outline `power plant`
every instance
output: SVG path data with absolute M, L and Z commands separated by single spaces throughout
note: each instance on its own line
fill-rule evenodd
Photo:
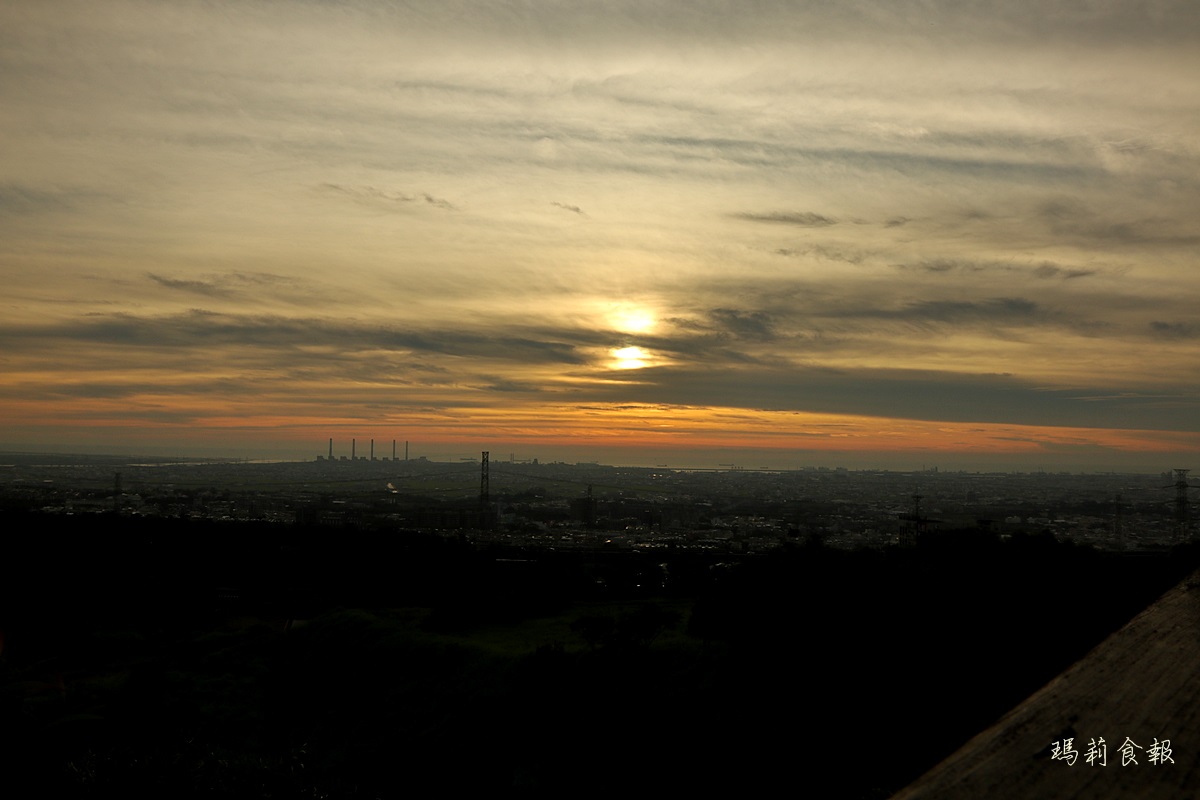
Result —
M 362 458 L 357 457 L 356 438 L 351 438 L 351 449 L 349 457 L 345 456 L 335 457 L 334 452 L 334 439 L 329 437 L 326 455 L 316 457 L 316 461 L 321 462 L 348 461 L 368 461 L 373 462 L 377 461 L 375 454 L 375 440 L 371 437 L 369 448 L 369 456 Z M 378 459 L 382 462 L 398 462 L 398 440 L 392 439 L 391 457 L 384 456 Z M 409 443 L 405 440 L 403 461 L 409 461 Z

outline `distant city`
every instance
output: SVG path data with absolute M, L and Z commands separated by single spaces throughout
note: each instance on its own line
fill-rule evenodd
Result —
M 636 467 L 499 457 L 487 452 L 446 462 L 408 456 L 408 442 L 351 441 L 347 454 L 337 455 L 331 439 L 324 453 L 302 462 L 19 453 L 0 454 L 0 499 L 5 507 L 68 515 L 104 513 L 137 516 L 454 532 L 474 539 L 528 547 L 637 549 L 678 548 L 745 553 L 766 552 L 791 543 L 817 540 L 829 547 L 853 549 L 912 544 L 919 536 L 939 531 L 984 529 L 1003 537 L 1019 532 L 1037 532 L 1106 550 L 1153 551 L 1189 541 L 1195 536 L 1194 489 L 1186 469 L 1165 469 L 1157 474 L 967 472 L 938 470 L 895 471 L 816 467 L 787 470 L 752 469 L 729 463 L 707 468 Z

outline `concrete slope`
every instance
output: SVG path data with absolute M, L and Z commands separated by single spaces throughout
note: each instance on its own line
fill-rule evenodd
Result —
M 1173 798 L 1200 797 L 1200 570 L 1168 592 L 1083 658 L 948 758 L 894 796 L 893 800 L 1048 798 Z M 1087 597 L 1071 597 L 1045 612 L 1061 617 L 1063 627 L 1087 612 Z M 1107 767 L 1084 761 L 1091 741 L 1104 738 L 1107 750 Z M 1070 738 L 1078 756 L 1073 764 L 1052 758 L 1052 744 Z M 1151 764 L 1150 753 L 1155 740 L 1170 740 L 1172 762 Z M 1142 749 L 1135 750 L 1137 764 L 1124 765 L 1120 748 L 1127 737 Z

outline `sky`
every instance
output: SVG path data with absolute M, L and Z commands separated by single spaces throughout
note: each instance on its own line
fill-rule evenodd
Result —
M 963 1 L 581 0 L 308 0 L 53 0 L 0 4 L 0 449 L 314 456 L 375 438 L 383 456 L 394 439 L 431 458 L 495 455 L 627 464 L 1153 470 L 1200 466 L 1200 5 L 1188 0 Z

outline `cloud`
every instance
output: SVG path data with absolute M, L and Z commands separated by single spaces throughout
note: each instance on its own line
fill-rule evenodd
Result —
M 776 254 L 788 257 L 813 257 L 822 260 L 841 262 L 852 264 L 861 264 L 868 258 L 864 253 L 856 252 L 842 248 L 823 245 L 815 245 L 807 248 L 782 248 L 775 250 Z
M 1136 219 L 1122 219 L 1104 215 L 1075 200 L 1060 198 L 1044 202 L 1037 210 L 1037 214 L 1054 236 L 1113 246 L 1193 246 L 1200 243 L 1200 233 L 1196 233 L 1191 225 L 1182 220 L 1170 216 Z
M 759 213 L 742 212 L 732 215 L 737 218 L 749 221 L 792 225 L 802 227 L 825 227 L 837 224 L 837 220 L 814 212 L 781 212 Z
M 0 215 L 21 215 L 63 210 L 72 207 L 68 195 L 58 191 L 50 191 L 12 183 L 0 184 Z
M 1042 263 L 1032 271 L 1037 278 L 1060 278 L 1064 280 L 1071 280 L 1096 275 L 1099 271 L 1095 269 L 1068 269 L 1049 263 Z
M 1200 325 L 1192 323 L 1167 322 L 1155 320 L 1149 323 L 1150 330 L 1156 336 L 1172 339 L 1188 339 L 1200 336 Z
M 452 329 L 401 327 L 379 323 L 351 323 L 327 319 L 216 313 L 195 308 L 187 313 L 158 316 L 141 316 L 130 314 L 92 315 L 56 325 L 11 325 L 0 329 L 0 338 L 17 347 L 23 342 L 36 348 L 53 340 L 156 350 L 230 348 L 258 352 L 258 361 L 286 367 L 289 362 L 277 363 L 281 349 L 292 359 L 303 361 L 303 349 L 327 348 L 328 353 L 321 358 L 345 357 L 364 350 L 415 351 L 429 355 L 441 355 L 529 363 L 582 364 L 587 362 L 571 342 L 549 341 L 509 334 L 477 333 Z
M 447 200 L 433 196 L 428 193 L 409 194 L 385 191 L 372 186 L 347 186 L 330 183 L 323 183 L 317 189 L 323 192 L 337 194 L 348 198 L 359 204 L 375 208 L 391 208 L 423 203 L 445 210 L 457 210 L 455 206 Z
M 762 2 L 750 14 L 727 0 L 555 4 L 472 0 L 439 3 L 301 2 L 281 16 L 265 5 L 224 1 L 159 4 L 151 15 L 135 0 L 116 0 L 103 16 L 81 1 L 0 6 L 1 132 L 8 156 L 0 180 L 0 261 L 8 300 L 0 332 L 6 374 L 2 419 L 23 398 L 57 396 L 56 404 L 136 398 L 147 411 L 185 396 L 287 421 L 303 398 L 313 399 L 296 418 L 385 414 L 390 402 L 440 418 L 457 403 L 505 414 L 550 396 L 620 406 L 699 404 L 883 415 L 1089 423 L 1152 422 L 1154 402 L 1186 407 L 1197 391 L 1180 376 L 1200 374 L 1194 307 L 1200 160 L 1194 151 L 1200 10 L 1182 1 L 962 4 L 943 0 L 825 3 Z M 640 332 L 615 333 L 604 312 L 616 301 L 655 321 Z M 651 355 L 640 370 L 613 370 L 612 349 L 637 346 Z M 1165 411 L 1160 424 L 1190 425 L 1182 411 Z M 564 226 L 557 209 L 587 220 Z M 268 411 L 249 408 L 260 390 Z
M 709 312 L 709 319 L 717 325 L 719 329 L 736 337 L 755 340 L 770 340 L 775 336 L 770 315 L 766 313 L 758 311 L 747 312 L 728 308 L 717 308 Z
M 902 309 L 882 313 L 902 317 L 954 322 L 970 319 L 1028 319 L 1039 312 L 1038 303 L 1027 299 L 1016 297 L 1002 297 L 980 301 L 950 301 L 940 300 L 924 301 L 912 304 Z
M 544 391 L 546 387 L 544 385 L 503 379 L 494 379 L 480 387 L 488 391 L 507 393 L 522 393 L 535 394 Z
M 192 293 L 210 296 L 225 296 L 227 292 L 211 282 L 196 280 L 174 279 L 168 278 L 151 273 L 147 273 L 147 277 L 156 283 L 166 288 Z
M 926 370 L 788 368 L 752 367 L 713 369 L 659 367 L 639 371 L 639 380 L 618 394 L 643 402 L 826 413 L 951 422 L 982 422 L 1050 426 L 1200 431 L 1200 400 L 1186 393 L 1173 403 L 1136 394 L 1114 394 L 1107 390 L 1051 390 L 1012 376 L 967 374 Z M 591 392 L 595 400 L 618 392 L 599 386 Z
M 1098 275 L 1101 271 L 1095 268 L 1073 268 L 1046 261 L 1039 263 L 1035 266 L 1001 261 L 982 261 L 970 259 L 941 258 L 895 265 L 897 269 L 917 271 L 935 274 L 942 273 L 991 273 L 995 274 L 1010 273 L 1029 275 L 1036 278 L 1070 280 Z

